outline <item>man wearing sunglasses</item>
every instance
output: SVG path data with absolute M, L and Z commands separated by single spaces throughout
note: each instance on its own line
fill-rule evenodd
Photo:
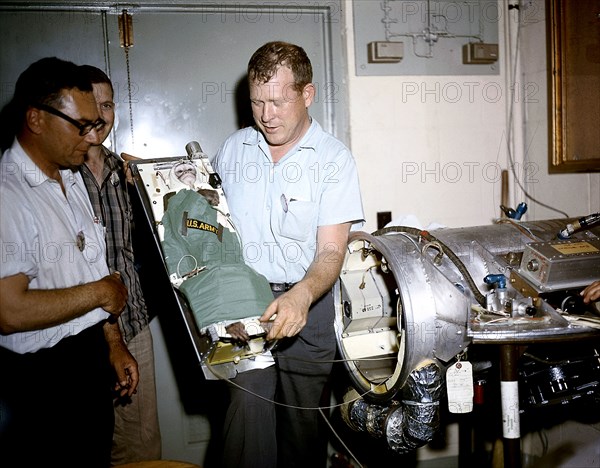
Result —
M 75 169 L 81 165 L 90 146 L 99 143 L 99 131 L 106 123 L 99 117 L 91 85 L 78 65 L 55 58 L 46 58 L 33 63 L 17 80 L 14 97 L 7 109 L 16 125 L 13 143 L 0 160 L 0 359 L 2 375 L 0 379 L 0 441 L 2 464 L 8 466 L 109 467 L 113 422 L 112 393 L 115 372 L 119 391 L 132 394 L 137 384 L 137 366 L 124 344 L 115 321 L 125 306 L 128 293 L 118 274 L 110 274 L 106 262 L 103 226 L 95 218 L 81 175 Z

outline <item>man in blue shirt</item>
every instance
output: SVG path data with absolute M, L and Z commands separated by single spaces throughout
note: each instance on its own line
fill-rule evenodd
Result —
M 315 97 L 311 63 L 304 50 L 299 46 L 283 42 L 270 42 L 258 49 L 249 61 L 248 70 L 251 103 L 255 126 L 242 129 L 230 136 L 221 147 L 215 159 L 215 169 L 220 174 L 234 224 L 242 240 L 244 261 L 270 281 L 275 298 L 261 317 L 262 321 L 273 321 L 267 339 L 280 340 L 274 352 L 277 365 L 269 369 L 247 372 L 236 377 L 236 383 L 266 398 L 276 397 L 276 435 L 270 433 L 271 410 L 266 402 L 236 388 L 232 392 L 232 400 L 225 423 L 225 451 L 236 451 L 226 441 L 237 436 L 238 445 L 262 444 L 271 448 L 268 457 L 277 457 L 279 467 L 325 466 L 326 438 L 320 436 L 318 424 L 320 400 L 330 373 L 336 345 L 333 323 L 334 309 L 331 288 L 339 276 L 352 224 L 362 223 L 364 217 L 355 162 L 348 148 L 322 128 L 309 114 L 308 109 Z M 237 463 L 252 465 L 245 455 L 237 453 Z M 255 412 L 250 415 L 243 408 L 250 408 Z M 277 438 L 275 448 L 269 441 Z

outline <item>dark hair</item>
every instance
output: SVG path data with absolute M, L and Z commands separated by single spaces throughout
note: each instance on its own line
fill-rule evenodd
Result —
M 12 100 L 6 104 L 0 113 L 0 145 L 3 150 L 9 147 L 25 120 L 25 115 L 28 108 L 37 104 L 44 104 L 59 108 L 62 108 L 63 91 L 75 88 L 85 92 L 92 92 L 92 87 L 90 82 L 79 66 L 71 62 L 54 57 L 47 57 L 32 63 L 18 78 L 15 86 L 15 90 Z
M 260 83 L 265 83 L 270 80 L 281 66 L 286 66 L 290 68 L 294 76 L 295 86 L 296 91 L 301 92 L 307 84 L 311 83 L 313 74 L 311 62 L 303 48 L 299 46 L 289 43 L 280 41 L 275 41 L 264 44 L 251 57 L 248 64 L 248 75 L 250 82 L 256 81 Z
M 112 93 L 114 96 L 114 91 L 112 83 L 109 77 L 104 71 L 97 67 L 90 65 L 85 64 L 80 66 L 80 67 L 83 72 L 87 77 L 92 85 L 104 83 L 109 85 Z

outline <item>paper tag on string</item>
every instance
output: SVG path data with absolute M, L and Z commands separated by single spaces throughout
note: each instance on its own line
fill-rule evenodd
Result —
M 449 367 L 446 373 L 446 382 L 448 401 L 448 405 L 450 413 L 468 413 L 472 411 L 473 407 L 473 397 L 474 393 L 473 384 L 473 375 L 471 362 L 465 361 L 459 361 Z

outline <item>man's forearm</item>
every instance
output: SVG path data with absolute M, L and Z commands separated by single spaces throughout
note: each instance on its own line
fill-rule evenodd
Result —
M 304 278 L 299 282 L 298 286 L 304 289 L 309 296 L 311 305 L 325 293 L 331 289 L 334 284 L 338 279 L 345 256 L 350 228 L 350 223 L 343 224 L 323 226 L 319 227 L 317 233 L 317 253 Z
M 109 346 L 116 345 L 120 345 L 124 343 L 123 339 L 122 334 L 119 327 L 118 322 L 112 322 L 106 321 L 103 326 L 104 335 L 107 342 Z
M 0 280 L 0 332 L 6 334 L 43 329 L 58 325 L 81 316 L 90 311 L 103 305 L 106 301 L 105 293 L 109 295 L 111 291 L 104 287 L 102 281 L 96 281 L 73 287 L 49 290 L 28 289 L 28 278 L 24 275 L 17 275 Z
M 328 250 L 324 250 L 319 253 L 309 268 L 305 276 L 300 282 L 299 286 L 303 287 L 310 296 L 310 300 L 311 304 L 318 300 L 320 297 L 331 289 L 339 277 L 345 254 L 345 252 L 333 248 Z
M 266 322 L 274 319 L 273 324 L 267 336 L 268 340 L 278 339 L 293 336 L 299 333 L 306 324 L 311 305 L 315 302 L 333 286 L 339 276 L 345 255 L 350 224 L 346 224 L 322 226 L 317 229 L 317 252 L 303 279 L 296 284 L 291 290 L 277 297 L 267 308 L 261 317 L 261 321 Z

